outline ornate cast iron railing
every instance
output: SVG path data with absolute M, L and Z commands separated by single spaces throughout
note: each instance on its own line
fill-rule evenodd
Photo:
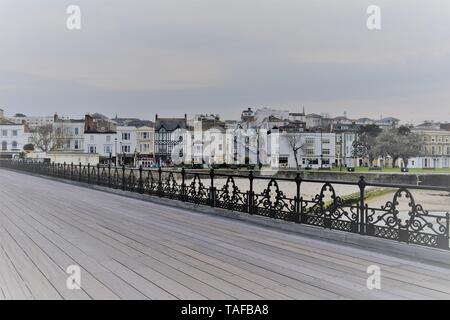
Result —
M 362 177 L 356 182 L 326 181 L 302 179 L 299 173 L 294 179 L 257 176 L 251 171 L 246 175 L 236 175 L 217 173 L 211 169 L 209 173 L 196 170 L 132 169 L 126 167 L 81 165 L 12 161 L 0 161 L 0 166 L 12 169 L 50 176 L 160 197 L 257 215 L 325 228 L 437 248 L 449 249 L 449 231 L 450 213 L 445 211 L 431 213 L 416 202 L 411 190 L 429 190 L 448 193 L 450 188 L 441 188 L 384 184 L 370 184 Z M 385 204 L 377 206 L 367 204 L 365 199 L 369 187 L 392 188 L 393 198 Z M 354 186 L 358 195 L 351 201 L 338 195 L 336 186 Z M 311 197 L 302 195 L 302 189 L 307 183 L 318 185 L 317 194 Z

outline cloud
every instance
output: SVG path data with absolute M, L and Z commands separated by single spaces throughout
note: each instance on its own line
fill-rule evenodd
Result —
M 226 118 L 237 118 L 243 108 L 263 106 L 298 108 L 305 105 L 310 112 L 341 114 L 345 111 L 351 115 L 377 117 L 381 113 L 417 122 L 425 118 L 450 119 L 445 107 L 450 102 L 447 90 L 450 84 L 450 44 L 447 40 L 450 35 L 447 22 L 450 17 L 450 1 L 438 0 L 428 3 L 419 0 L 377 1 L 382 10 L 382 31 L 370 32 L 365 27 L 366 9 L 373 1 L 359 0 L 328 1 L 322 0 L 174 0 L 122 1 L 116 0 L 76 1 L 82 10 L 82 31 L 69 32 L 65 27 L 65 9 L 73 1 L 45 0 L 37 2 L 22 0 L 3 0 L 0 4 L 0 21 L 2 48 L 2 59 L 0 63 L 0 103 L 8 112 L 47 113 L 57 111 L 62 114 L 81 116 L 84 111 L 100 111 L 112 115 L 116 113 L 151 118 L 156 113 L 176 114 L 205 112 L 220 113 Z

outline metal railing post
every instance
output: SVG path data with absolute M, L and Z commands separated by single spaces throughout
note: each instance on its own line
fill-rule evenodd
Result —
M 446 238 L 445 246 L 442 247 L 445 249 L 450 249 L 450 242 L 449 244 L 450 238 L 450 214 L 448 211 L 446 214 L 446 234 L 445 238 Z
M 91 173 L 90 169 L 91 167 L 89 162 L 87 166 L 88 178 L 88 185 L 90 182 Z
M 247 207 L 249 215 L 254 213 L 254 196 L 253 185 L 254 175 L 252 170 L 250 170 L 248 178 L 249 178 L 249 183 L 248 200 L 247 198 L 248 205 L 247 203 L 248 209 Z
M 211 168 L 210 173 L 210 182 L 209 199 L 209 203 L 211 207 L 213 207 L 215 206 L 216 190 L 215 192 L 214 181 L 214 177 L 215 175 L 214 170 L 215 169 Z
M 359 233 L 361 234 L 365 234 L 366 232 L 365 224 L 366 222 L 365 216 L 366 212 L 365 207 L 365 192 L 366 184 L 364 176 L 360 176 L 360 181 L 359 179 L 358 185 L 360 190 L 359 213 Z
M 97 163 L 97 185 L 98 185 L 102 184 L 100 182 L 100 163 Z
M 163 196 L 162 178 L 162 169 L 163 168 L 159 167 L 158 172 L 158 196 L 161 197 Z
M 111 165 L 109 162 L 108 167 L 108 187 L 111 188 Z
M 139 175 L 138 188 L 138 192 L 141 194 L 143 194 L 144 190 L 143 185 L 143 168 L 141 164 L 139 167 Z
M 296 184 L 296 188 L 295 207 L 295 215 L 293 219 L 295 222 L 299 223 L 303 222 L 301 220 L 301 206 L 302 208 L 300 193 L 301 195 L 300 191 L 302 180 L 300 173 L 297 173 L 295 180 Z
M 184 166 L 181 170 L 182 181 L 181 188 L 181 201 L 186 201 L 186 193 L 185 176 L 186 172 Z
M 126 183 L 125 170 L 125 166 L 126 165 L 122 164 L 122 190 L 126 190 Z

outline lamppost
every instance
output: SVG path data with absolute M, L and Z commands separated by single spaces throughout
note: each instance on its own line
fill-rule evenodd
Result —
M 135 166 L 136 168 L 137 161 L 140 157 L 140 155 L 138 151 L 137 150 L 136 148 L 134 151 L 134 157 L 133 162 L 134 160 L 133 166 Z
M 123 164 L 123 156 L 122 152 L 123 152 L 122 142 L 120 142 L 120 148 L 121 152 L 119 154 L 121 155 L 120 164 Z
M 320 168 L 323 169 L 323 128 L 321 127 L 319 127 L 320 131 L 320 149 L 321 151 L 320 156 Z
M 118 159 L 117 144 L 117 136 L 115 139 L 115 164 L 117 168 L 118 165 Z

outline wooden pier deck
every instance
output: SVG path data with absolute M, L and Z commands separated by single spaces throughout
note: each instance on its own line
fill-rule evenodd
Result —
M 313 239 L 235 220 L 173 208 L 19 173 L 0 169 L 0 299 L 450 299 L 450 270 L 445 268 Z M 367 275 L 366 270 L 370 264 L 381 267 L 381 290 L 369 290 L 366 285 Z M 66 285 L 67 275 L 66 270 L 71 264 L 81 267 L 81 290 L 69 290 Z

